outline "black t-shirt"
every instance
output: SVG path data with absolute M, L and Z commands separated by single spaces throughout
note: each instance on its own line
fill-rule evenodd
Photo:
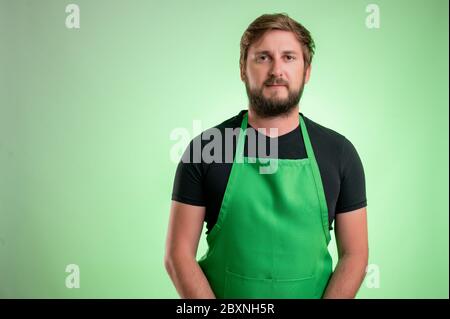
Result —
M 232 156 L 234 157 L 237 141 L 237 137 L 225 139 L 226 130 L 240 128 L 243 116 L 248 111 L 244 110 L 237 115 L 214 127 L 214 132 L 207 130 L 193 139 L 187 148 L 177 168 L 173 187 L 172 200 L 196 206 L 204 206 L 206 210 L 205 219 L 208 233 L 216 223 L 232 166 L 232 158 L 226 156 L 226 150 L 232 150 Z M 340 134 L 316 123 L 300 113 L 304 120 L 319 168 L 328 208 L 330 231 L 336 214 L 352 211 L 366 206 L 365 178 L 362 163 L 354 146 L 349 140 Z M 298 159 L 307 158 L 306 150 L 299 125 L 297 128 L 290 132 L 277 137 L 278 141 L 278 159 Z M 221 160 L 211 161 L 205 161 L 199 154 L 215 138 L 220 138 Z M 257 137 L 255 142 L 266 141 L 267 155 L 258 153 L 258 157 L 271 157 L 269 137 L 260 133 L 255 130 Z M 213 156 L 216 148 L 209 146 L 207 151 Z M 247 137 L 244 149 L 244 155 L 248 157 Z M 218 131 L 222 134 L 213 134 Z

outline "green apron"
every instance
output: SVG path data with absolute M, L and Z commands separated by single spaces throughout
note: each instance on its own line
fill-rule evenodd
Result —
M 261 174 L 260 167 L 267 164 L 267 159 L 249 158 L 243 156 L 248 117 L 245 112 L 242 123 L 234 160 L 216 224 L 207 236 L 208 249 L 206 253 L 198 262 L 217 298 L 322 298 L 332 272 L 332 259 L 327 248 L 330 241 L 328 210 L 319 170 L 303 118 L 299 114 L 301 130 L 308 158 L 295 160 L 289 159 L 270 159 L 277 161 L 278 169 L 273 174 Z

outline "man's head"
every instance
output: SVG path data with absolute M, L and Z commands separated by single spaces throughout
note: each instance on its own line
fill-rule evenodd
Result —
M 241 78 L 245 83 L 250 106 L 260 117 L 271 117 L 287 113 L 298 105 L 303 91 L 304 84 L 308 82 L 311 68 L 311 63 L 315 48 L 313 40 L 308 30 L 285 14 L 264 14 L 251 23 L 241 38 L 240 69 Z

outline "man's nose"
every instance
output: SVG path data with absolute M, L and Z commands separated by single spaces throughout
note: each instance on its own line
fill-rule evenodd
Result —
M 277 78 L 282 77 L 283 73 L 282 68 L 282 63 L 281 59 L 275 58 L 274 60 L 273 58 L 272 66 L 270 70 L 270 76 Z

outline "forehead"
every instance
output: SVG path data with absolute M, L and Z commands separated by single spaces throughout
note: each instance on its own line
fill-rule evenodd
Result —
M 249 52 L 264 51 L 292 51 L 301 52 L 301 46 L 299 42 L 294 33 L 290 31 L 278 30 L 270 30 L 265 32 L 262 36 L 249 47 Z

